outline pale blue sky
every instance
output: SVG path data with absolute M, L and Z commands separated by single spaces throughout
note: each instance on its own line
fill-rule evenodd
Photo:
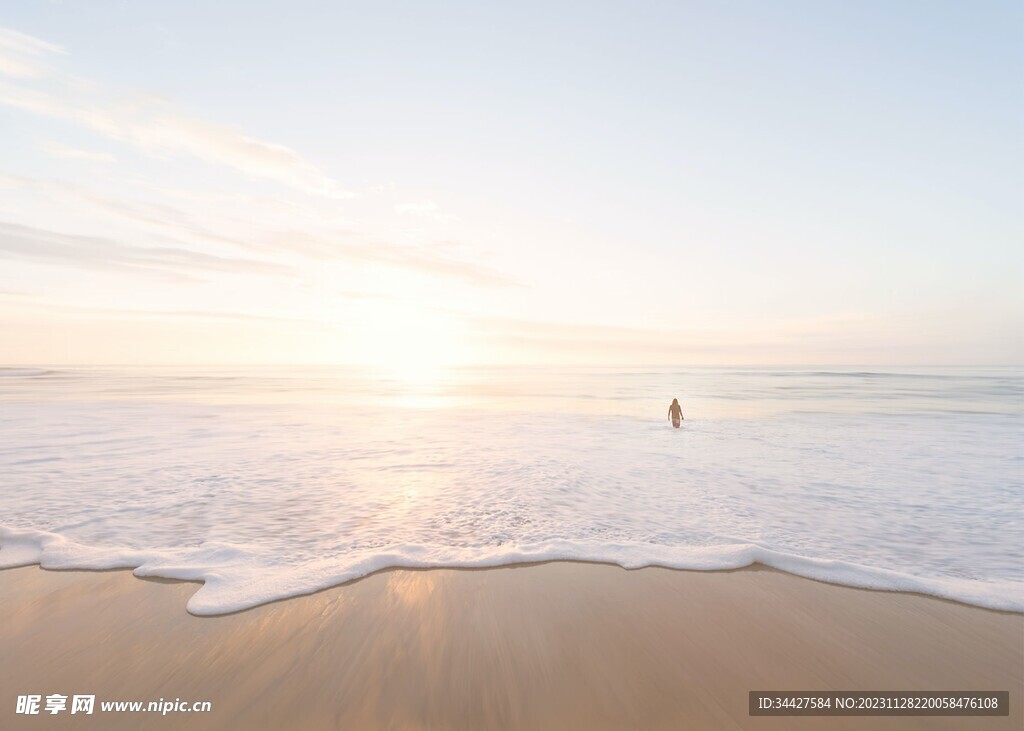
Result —
M 431 362 L 689 362 L 1004 363 L 1021 361 L 1024 165 L 1024 16 L 1020 3 L 857 2 L 687 3 L 23 3 L 3 10 L 0 40 L 0 192 L 0 311 L 12 325 L 0 339 L 0 361 L 392 362 L 412 348 Z

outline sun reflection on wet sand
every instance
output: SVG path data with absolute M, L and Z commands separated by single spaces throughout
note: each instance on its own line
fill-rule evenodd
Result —
M 427 571 L 396 571 L 388 573 L 386 586 L 389 598 L 394 602 L 411 607 L 419 607 L 428 601 L 432 596 L 437 586 L 437 582 L 434 573 Z

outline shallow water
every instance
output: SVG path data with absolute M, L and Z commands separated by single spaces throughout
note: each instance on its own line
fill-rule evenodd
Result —
M 387 566 L 484 565 L 557 558 L 609 561 L 628 567 L 653 564 L 704 569 L 733 567 L 759 561 L 802 575 L 851 585 L 922 591 L 994 608 L 1024 610 L 1023 372 L 1014 368 L 924 369 L 741 368 L 501 368 L 406 374 L 404 379 L 351 368 L 120 368 L 0 369 L 0 566 L 41 561 L 46 568 L 135 567 L 137 574 L 205 580 L 188 607 L 199 614 L 229 611 L 335 584 Z M 687 420 L 679 431 L 668 426 L 665 413 L 672 396 L 679 396 Z

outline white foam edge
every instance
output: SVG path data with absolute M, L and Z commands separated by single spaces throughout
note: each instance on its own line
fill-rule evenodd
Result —
M 778 552 L 753 544 L 733 544 L 705 547 L 678 547 L 649 544 L 605 544 L 557 541 L 480 553 L 480 549 L 458 549 L 411 545 L 288 566 L 266 566 L 253 563 L 258 553 L 240 545 L 210 542 L 198 546 L 140 550 L 85 546 L 56 533 L 0 526 L 0 569 L 39 564 L 45 570 L 89 570 L 132 569 L 135 576 L 203 582 L 186 604 L 191 614 L 206 616 L 237 612 L 277 600 L 314 593 L 388 569 L 459 568 L 486 568 L 551 561 L 581 561 L 616 565 L 626 569 L 653 567 L 699 571 L 732 570 L 758 563 L 796 576 L 855 588 L 924 594 L 994 610 L 1024 613 L 1024 582 L 1004 580 L 986 581 L 940 577 L 918 577 L 895 571 L 832 559 L 814 558 Z

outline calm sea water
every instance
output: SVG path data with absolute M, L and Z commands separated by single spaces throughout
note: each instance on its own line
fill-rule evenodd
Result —
M 549 559 L 589 559 L 637 567 L 651 564 L 696 569 L 729 568 L 759 561 L 797 574 L 857 586 L 922 591 L 994 608 L 1024 610 L 1024 371 L 1018 368 L 504 368 L 455 370 L 393 377 L 353 368 L 0 368 L 0 567 L 38 562 L 53 568 L 135 567 L 137 574 L 205 580 L 188 607 L 195 613 L 219 613 L 322 588 L 389 566 L 480 566 Z M 679 431 L 667 424 L 666 411 L 673 396 L 681 400 L 686 420 Z

